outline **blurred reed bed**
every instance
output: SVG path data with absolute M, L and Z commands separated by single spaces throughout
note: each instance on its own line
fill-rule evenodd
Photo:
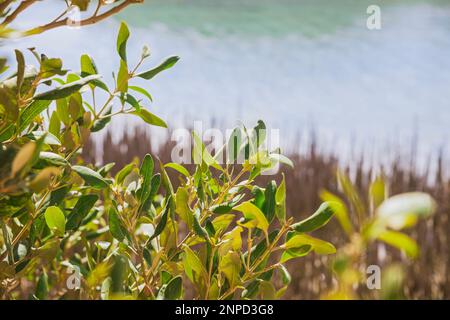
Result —
M 382 172 L 389 186 L 390 195 L 411 191 L 424 191 L 433 196 L 438 204 L 438 210 L 432 219 L 420 223 L 410 234 L 418 243 L 422 252 L 416 261 L 409 260 L 383 244 L 370 248 L 366 256 L 366 265 L 376 264 L 382 268 L 388 266 L 394 259 L 399 259 L 406 268 L 403 288 L 403 297 L 410 299 L 450 299 L 450 226 L 449 222 L 450 210 L 450 178 L 445 175 L 445 166 L 442 155 L 438 155 L 437 160 L 426 169 L 421 171 L 417 169 L 414 152 L 407 156 L 393 158 L 392 163 L 383 167 L 370 168 L 363 157 L 356 161 L 346 164 L 341 163 L 337 156 L 327 152 L 320 151 L 315 141 L 309 144 L 306 152 L 288 152 L 287 156 L 295 163 L 294 169 L 283 167 L 281 171 L 285 172 L 287 195 L 287 212 L 298 220 L 306 217 L 317 209 L 321 201 L 319 196 L 321 191 L 325 189 L 342 197 L 336 177 L 337 168 L 349 174 L 362 198 L 368 194 L 369 185 L 374 175 Z M 82 155 L 85 160 L 103 164 L 114 162 L 116 170 L 131 162 L 136 156 L 141 158 L 150 151 L 164 162 L 170 162 L 172 149 L 175 143 L 166 138 L 156 146 L 152 144 L 148 131 L 138 127 L 131 133 L 125 132 L 118 141 L 113 141 L 110 131 L 100 141 L 90 140 L 84 149 Z M 330 256 L 319 257 L 311 254 L 300 259 L 293 261 L 287 266 L 292 276 L 292 281 L 284 299 L 318 299 L 336 285 L 330 267 Z M 329 225 L 317 232 L 318 237 L 331 242 L 338 248 L 346 241 L 344 233 L 336 221 L 332 221 Z M 356 289 L 363 298 L 376 298 L 376 291 L 361 286 Z M 272 179 L 280 181 L 281 174 L 262 177 L 264 183 Z M 175 185 L 177 180 L 177 174 L 169 172 Z

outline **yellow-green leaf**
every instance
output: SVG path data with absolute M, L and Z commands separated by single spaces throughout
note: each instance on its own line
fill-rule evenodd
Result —
M 38 193 L 48 187 L 50 183 L 52 178 L 60 174 L 61 170 L 59 168 L 55 167 L 46 167 L 38 173 L 36 177 L 31 181 L 29 186 L 34 192 Z
M 63 236 L 65 231 L 65 225 L 66 221 L 64 213 L 63 213 L 59 207 L 55 206 L 51 206 L 46 209 L 44 216 L 45 216 L 45 220 L 49 229 L 53 231 L 56 235 Z
M 412 258 L 418 257 L 419 249 L 417 243 L 411 238 L 405 234 L 400 232 L 392 231 L 385 231 L 378 235 L 378 239 L 392 246 L 397 248 L 406 253 L 406 255 Z
M 315 238 L 306 234 L 295 234 L 285 243 L 283 247 L 287 249 L 297 248 L 301 247 L 305 245 L 310 245 L 315 253 L 325 255 L 336 253 L 336 248 L 330 243 L 326 241 Z
M 233 288 L 240 283 L 240 279 L 239 274 L 241 266 L 241 262 L 240 257 L 238 253 L 233 251 L 229 251 L 229 252 L 222 256 L 219 263 L 219 271 L 224 274 L 229 283 L 230 287 Z
M 334 214 L 335 212 L 334 205 L 328 202 L 324 202 L 318 209 L 317 211 L 313 213 L 310 217 L 292 225 L 292 228 L 296 231 L 301 233 L 310 232 L 315 230 L 327 224 Z
M 252 202 L 247 201 L 233 208 L 234 210 L 242 212 L 244 216 L 245 220 L 240 224 L 248 228 L 252 228 L 256 227 L 264 231 L 265 234 L 267 234 L 269 224 L 266 218 L 263 213 L 258 207 L 251 203 Z
M 15 157 L 12 163 L 11 174 L 11 176 L 15 176 L 22 168 L 24 168 L 27 163 L 32 160 L 34 153 L 36 149 L 36 143 L 34 142 L 29 142 L 23 146 L 19 151 Z
M 393 229 L 398 230 L 414 225 L 418 218 L 424 218 L 433 214 L 436 208 L 436 204 L 433 198 L 426 193 L 416 192 L 412 192 L 410 193 L 406 193 L 394 196 L 384 201 L 378 208 L 376 212 L 379 221 L 383 224 Z

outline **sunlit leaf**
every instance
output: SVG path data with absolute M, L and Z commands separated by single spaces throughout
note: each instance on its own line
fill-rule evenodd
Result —
M 61 171 L 59 168 L 53 167 L 46 167 L 37 174 L 35 178 L 31 181 L 29 187 L 36 193 L 38 193 L 45 189 L 49 186 L 51 181 L 54 177 L 59 175 Z
M 329 202 L 324 202 L 318 209 L 318 210 L 309 217 L 303 220 L 292 225 L 292 228 L 296 231 L 300 233 L 310 232 L 315 230 L 327 224 L 334 214 L 335 212 L 333 208 L 334 206 Z
M 255 227 L 261 229 L 266 234 L 267 234 L 269 223 L 264 215 L 259 208 L 250 202 L 247 201 L 233 208 L 234 210 L 242 212 L 244 216 L 245 220 L 241 224 L 246 227 L 251 228 Z
M 414 258 L 418 256 L 419 250 L 417 243 L 411 238 L 405 234 L 400 232 L 392 231 L 385 231 L 378 235 L 378 239 L 406 253 L 407 256 Z
M 276 205 L 275 209 L 275 213 L 278 219 L 282 222 L 284 222 L 286 217 L 286 186 L 284 172 L 282 175 L 282 180 L 276 191 L 275 197 Z
M 68 83 L 64 85 L 36 95 L 32 98 L 35 100 L 52 100 L 61 99 L 69 96 L 75 92 L 79 91 L 83 86 L 93 81 L 102 78 L 98 75 L 91 75 L 73 82 Z
M 81 224 L 83 220 L 87 215 L 97 201 L 99 197 L 96 195 L 82 195 L 77 202 L 68 216 L 67 219 L 66 230 L 74 230 L 78 228 Z
M 130 33 L 127 25 L 125 22 L 121 22 L 117 38 L 117 51 L 121 59 L 125 61 L 126 63 L 127 59 L 126 48 L 128 39 L 130 35 Z
M 79 174 L 84 181 L 89 185 L 93 187 L 101 189 L 101 188 L 105 188 L 109 186 L 108 182 L 97 172 L 87 167 L 81 166 L 72 166 L 72 170 L 73 170 L 78 174 Z
M 180 164 L 171 162 L 164 165 L 167 168 L 171 168 L 177 171 L 187 177 L 191 176 L 190 175 L 187 169 L 185 168 L 181 165 Z
M 224 274 L 229 283 L 232 288 L 236 286 L 240 281 L 239 273 L 241 266 L 241 262 L 239 254 L 236 252 L 230 251 L 221 257 L 218 268 L 220 272 Z
M 418 218 L 424 218 L 433 214 L 436 208 L 436 204 L 432 197 L 425 193 L 417 192 L 410 193 L 406 193 L 394 196 L 384 201 L 378 208 L 376 212 L 380 222 L 393 229 L 398 230 L 415 224 Z
M 51 231 L 52 229 L 56 234 L 60 236 L 64 235 L 65 229 L 66 219 L 64 214 L 59 207 L 53 206 L 51 206 L 46 209 L 45 214 L 45 218 L 47 225 Z
M 15 176 L 20 170 L 24 168 L 26 164 L 30 162 L 33 158 L 36 148 L 36 143 L 34 142 L 29 142 L 21 148 L 15 157 L 12 163 L 11 172 L 11 176 Z
M 137 110 L 130 113 L 137 115 L 138 116 L 148 124 L 162 127 L 167 128 L 167 124 L 160 118 L 145 109 L 140 109 L 139 111 Z
M 149 80 L 161 72 L 172 67 L 174 65 L 175 65 L 180 58 L 177 56 L 173 56 L 168 58 L 159 65 L 156 67 L 145 72 L 144 72 L 137 74 L 137 77 L 140 77 L 144 79 Z

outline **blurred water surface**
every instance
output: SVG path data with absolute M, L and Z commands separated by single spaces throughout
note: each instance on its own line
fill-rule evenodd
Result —
M 425 156 L 439 148 L 450 149 L 450 1 L 412 0 L 407 1 L 323 0 L 154 0 L 142 5 L 131 6 L 114 19 L 81 29 L 57 29 L 42 35 L 13 42 L 0 50 L 11 56 L 11 49 L 33 46 L 51 56 L 63 56 L 67 66 L 77 71 L 79 55 L 89 53 L 96 61 L 101 72 L 107 76 L 117 69 L 118 61 L 115 51 L 115 38 L 119 19 L 127 20 L 132 31 L 129 47 L 130 61 L 139 57 L 142 44 L 148 43 L 152 50 L 152 60 L 147 65 L 155 64 L 167 55 L 176 54 L 182 58 L 176 67 L 157 77 L 148 88 L 153 94 L 155 102 L 147 107 L 167 120 L 172 129 L 199 120 L 208 121 L 213 118 L 222 126 L 231 127 L 238 119 L 250 124 L 261 118 L 274 128 L 281 129 L 282 144 L 294 143 L 299 132 L 304 137 L 313 128 L 323 143 L 347 155 L 354 142 L 376 157 L 383 157 L 397 147 L 409 151 L 413 136 L 417 133 L 419 153 Z M 366 28 L 367 8 L 371 4 L 379 4 L 382 15 L 382 29 L 371 31 Z M 46 0 L 25 16 L 24 24 L 34 24 L 45 16 L 53 15 Z M 115 123 L 118 129 L 136 120 L 122 118 Z

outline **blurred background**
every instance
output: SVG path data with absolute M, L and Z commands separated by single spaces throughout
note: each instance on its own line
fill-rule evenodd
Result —
M 340 167 L 349 173 L 362 195 L 367 194 L 368 185 L 374 173 L 385 172 L 393 194 L 413 190 L 423 190 L 431 193 L 438 201 L 439 211 L 432 220 L 422 223 L 411 235 L 419 241 L 423 250 L 419 261 L 408 269 L 404 294 L 408 298 L 450 298 L 450 242 L 449 233 L 450 181 L 448 173 L 448 154 L 450 143 L 450 0 L 398 0 L 394 1 L 338 0 L 151 0 L 142 5 L 132 6 L 113 18 L 97 25 L 80 29 L 60 28 L 39 36 L 18 40 L 0 48 L 0 55 L 11 56 L 13 48 L 34 47 L 52 57 L 64 57 L 67 69 L 79 70 L 79 55 L 87 53 L 93 57 L 106 81 L 113 82 L 109 75 L 119 68 L 114 46 L 119 20 L 126 20 L 132 32 L 129 44 L 129 60 L 137 62 L 143 44 L 150 44 L 154 66 L 167 55 L 176 54 L 182 58 L 176 67 L 154 79 L 150 89 L 155 102 L 147 107 L 167 121 L 169 128 L 192 127 L 194 121 L 203 121 L 205 127 L 232 128 L 239 120 L 250 126 L 262 118 L 270 128 L 280 129 L 280 141 L 285 151 L 295 161 L 295 170 L 285 168 L 289 194 L 287 199 L 290 215 L 304 217 L 314 210 L 320 202 L 318 195 L 322 187 L 339 194 L 335 177 L 336 168 Z M 118 168 L 136 156 L 142 156 L 150 150 L 165 160 L 170 160 L 171 144 L 169 130 L 143 128 L 137 120 L 124 117 L 114 119 L 107 134 L 93 136 L 90 147 L 84 150 L 84 156 L 99 163 L 116 162 Z M 290 266 L 294 279 L 286 298 L 317 298 L 324 289 L 333 285 L 326 258 L 317 259 L 313 256 Z M 22 20 L 23 24 L 35 25 L 43 17 L 58 13 L 59 0 L 46 0 L 55 2 L 55 7 L 37 4 Z M 394 258 L 389 249 L 381 245 L 368 252 L 367 261 L 382 265 Z M 368 6 L 373 4 L 381 7 L 381 30 L 369 30 L 366 26 Z M 344 239 L 337 226 L 332 224 L 323 229 L 320 236 L 339 245 Z M 409 261 L 397 256 L 407 265 Z

